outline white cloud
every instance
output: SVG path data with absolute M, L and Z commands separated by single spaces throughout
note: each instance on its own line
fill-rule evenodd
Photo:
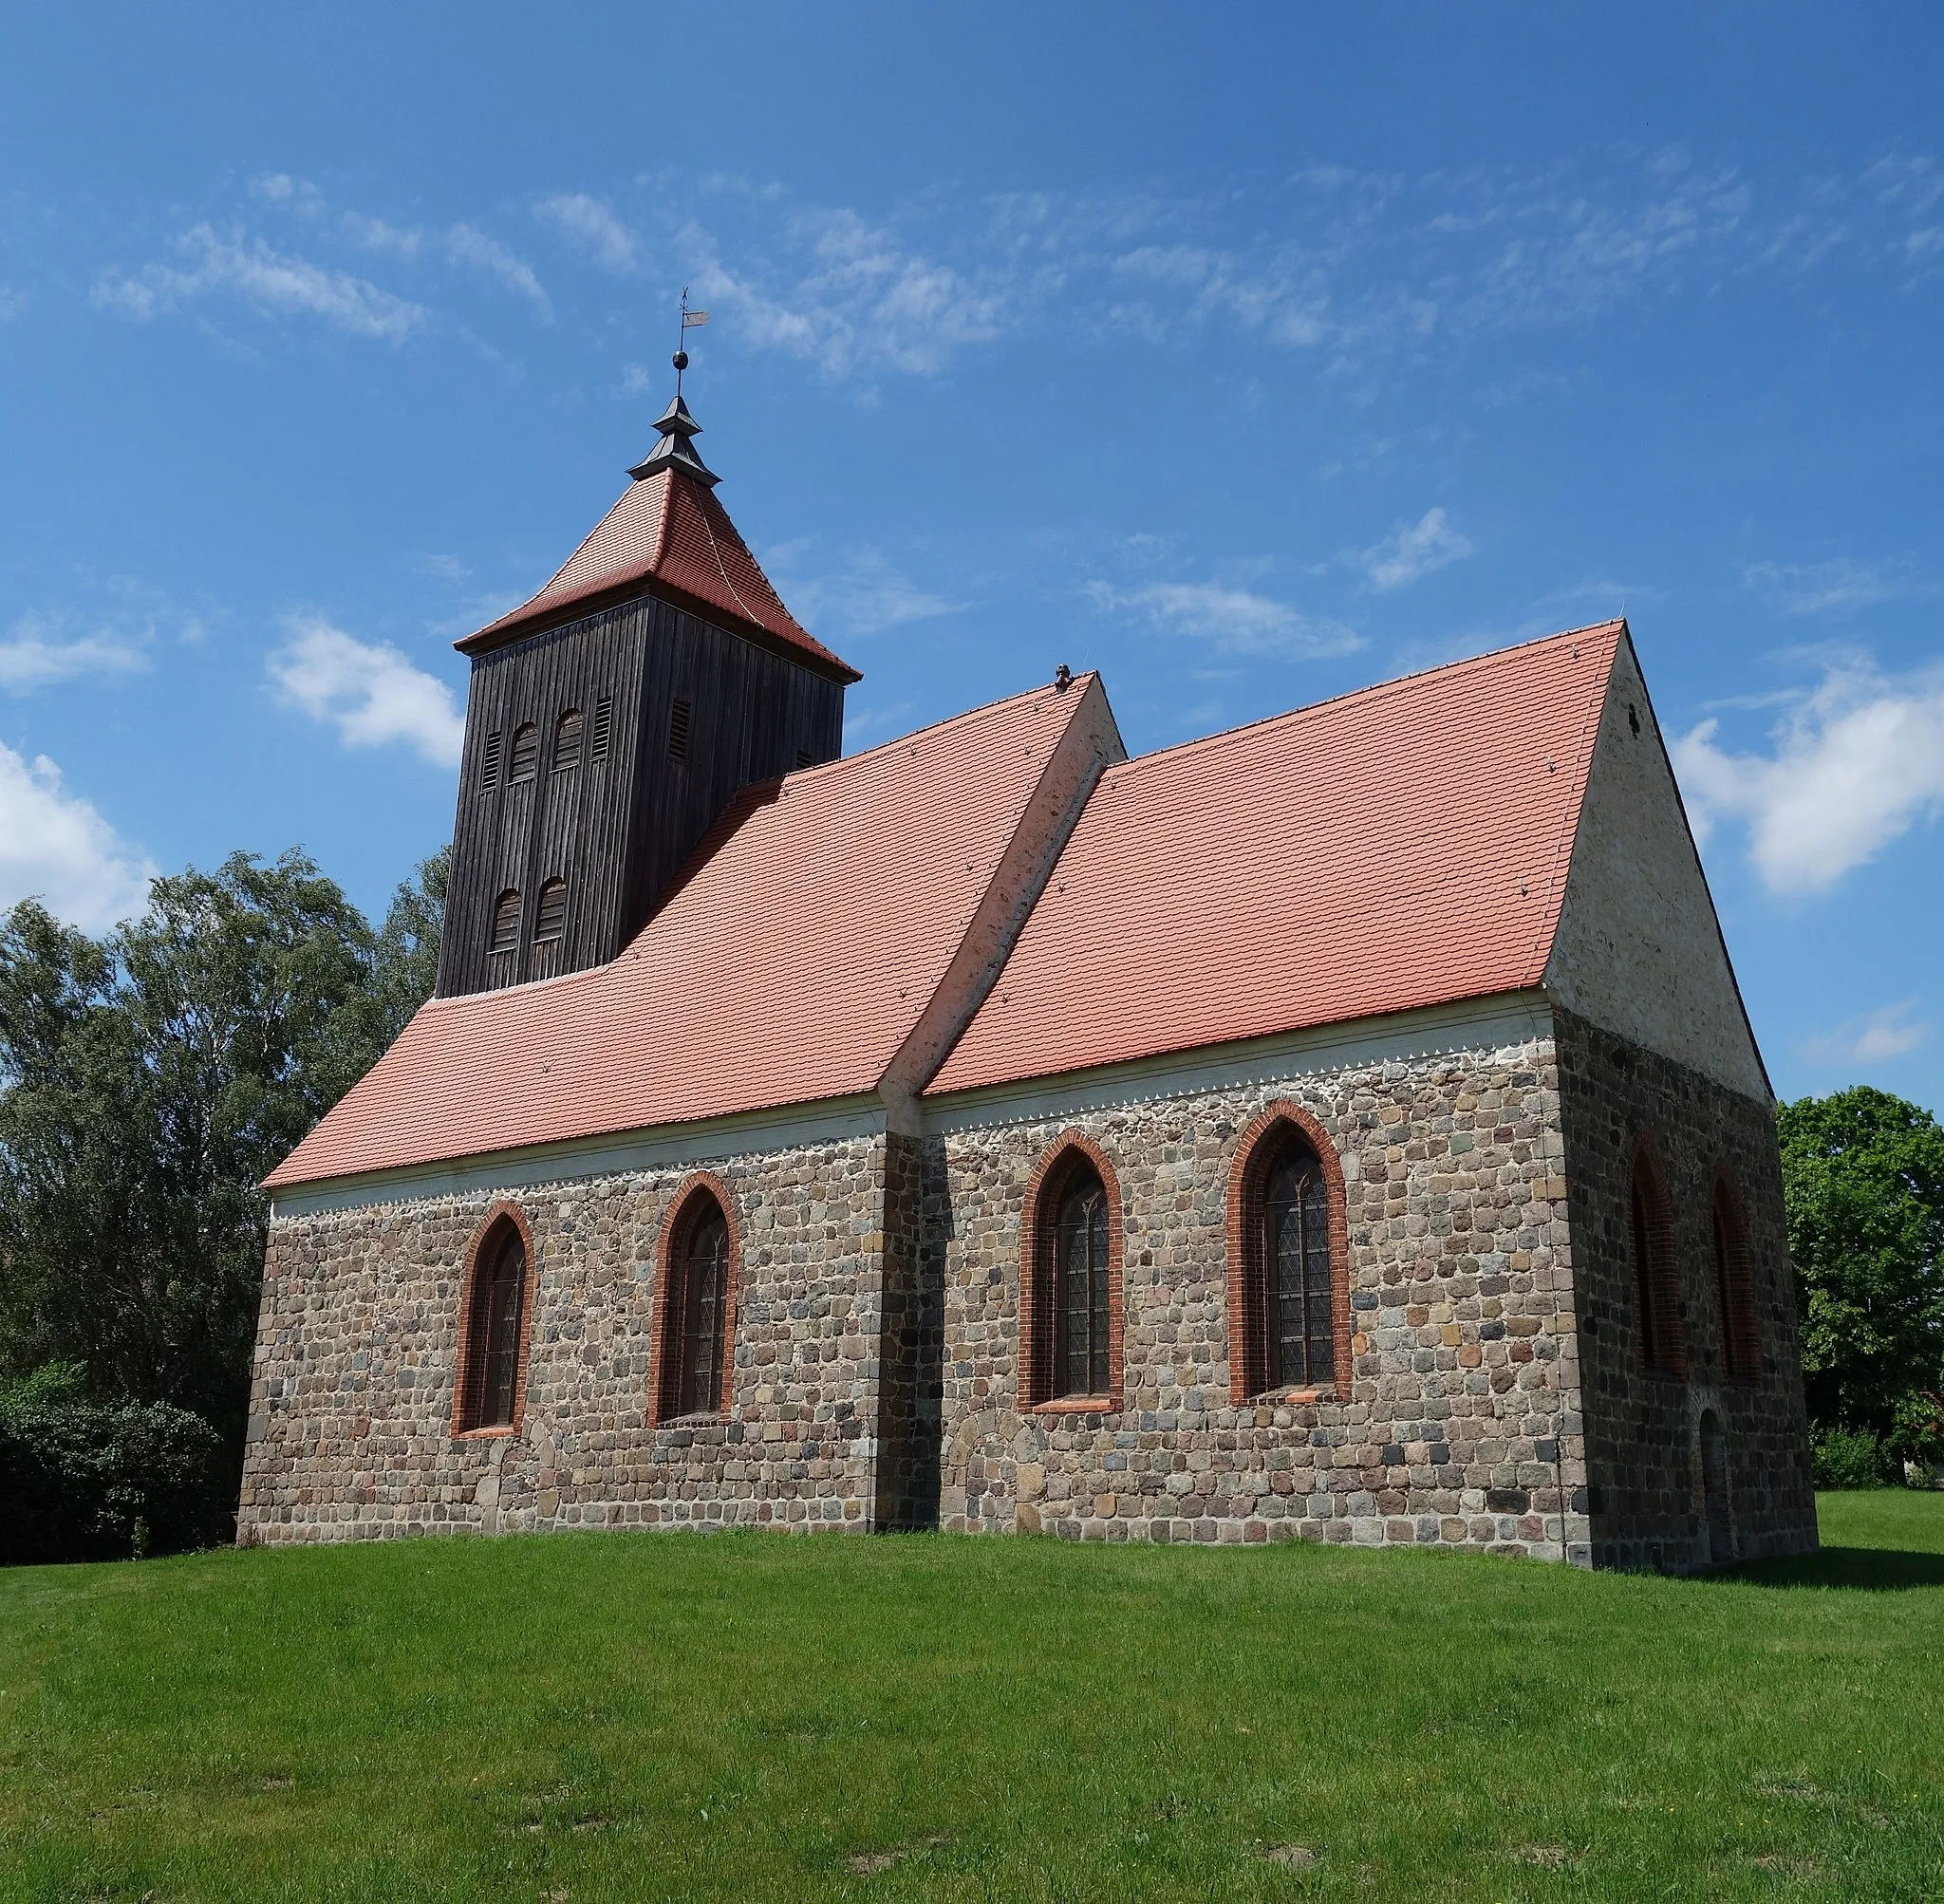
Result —
M 367 747 L 407 741 L 430 763 L 447 768 L 458 764 L 465 727 L 449 685 L 416 667 L 401 652 L 387 644 L 361 643 L 319 617 L 291 617 L 288 625 L 292 640 L 267 659 L 268 671 L 283 697 L 315 719 L 334 721 L 346 746 Z
M 28 300 L 25 292 L 4 286 L 0 286 L 0 322 L 7 322 L 23 315 L 28 308 Z
M 1783 613 L 1801 616 L 1856 610 L 1888 601 L 1935 594 L 1937 588 L 1914 576 L 1908 563 L 1866 564 L 1846 557 L 1807 565 L 1766 563 L 1751 565 L 1744 569 L 1744 583 L 1764 591 Z
M 97 308 L 118 309 L 142 321 L 215 292 L 236 293 L 262 311 L 313 316 L 349 333 L 397 342 L 425 320 L 427 311 L 346 272 L 320 266 L 293 254 L 275 252 L 258 238 L 247 239 L 239 233 L 221 233 L 206 223 L 185 232 L 177 246 L 186 262 L 182 267 L 154 261 L 132 275 L 102 278 L 93 289 Z
M 1917 1000 L 1906 999 L 1848 1021 L 1803 1042 L 1804 1055 L 1813 1063 L 1830 1067 L 1864 1066 L 1884 1063 L 1913 1052 L 1924 1043 L 1932 1028 L 1928 1022 L 1914 1019 Z
M 843 211 L 799 215 L 789 235 L 806 252 L 805 270 L 792 286 L 773 292 L 724 267 L 708 236 L 693 228 L 682 235 L 683 249 L 701 259 L 693 268 L 698 292 L 713 306 L 737 314 L 741 334 L 757 345 L 812 361 L 833 379 L 847 376 L 864 365 L 884 364 L 913 375 L 942 372 L 955 350 L 998 336 L 1006 302 L 1004 272 L 987 272 L 977 281 L 945 264 L 900 246 L 890 233 Z
M 623 273 L 633 271 L 637 261 L 637 237 L 605 203 L 587 194 L 558 194 L 541 201 L 535 209 L 538 215 L 596 263 L 612 271 Z
M 551 321 L 552 313 L 551 302 L 533 271 L 504 245 L 470 224 L 459 223 L 446 233 L 445 244 L 448 255 L 456 262 L 477 266 L 495 274 L 511 289 L 530 300 L 543 316 Z
M 1361 552 L 1357 560 L 1376 588 L 1385 592 L 1415 582 L 1421 577 L 1472 553 L 1471 541 L 1450 526 L 1443 507 L 1432 507 L 1415 525 L 1401 525 L 1387 539 Z
M 811 626 L 866 637 L 901 625 L 953 613 L 961 606 L 921 588 L 893 569 L 879 551 L 867 547 L 853 551 L 837 568 L 819 574 L 805 571 L 800 566 L 812 546 L 805 540 L 766 551 L 763 564 L 794 612 Z
M 157 868 L 124 841 L 87 801 L 67 793 L 56 764 L 44 756 L 29 761 L 0 743 L 0 907 L 35 896 L 64 922 L 98 933 L 140 910 Z
M 96 632 L 65 639 L 48 620 L 35 614 L 18 620 L 10 636 L 0 642 L 0 687 L 16 693 L 84 676 L 119 676 L 145 671 L 149 663 L 135 643 L 119 636 Z
M 1089 597 L 1102 612 L 1132 610 L 1166 630 L 1208 639 L 1224 652 L 1315 659 L 1351 652 L 1362 645 L 1361 638 L 1343 624 L 1328 619 L 1307 617 L 1279 601 L 1248 590 L 1218 584 L 1154 583 L 1121 589 L 1097 581 L 1087 586 Z
M 1866 665 L 1830 669 L 1818 689 L 1800 700 L 1772 733 L 1772 754 L 1729 754 L 1717 746 L 1718 722 L 1710 718 L 1673 743 L 1672 756 L 1698 834 L 1704 839 L 1720 821 L 1739 819 L 1748 825 L 1749 856 L 1765 884 L 1777 894 L 1821 894 L 1916 824 L 1944 809 L 1944 671 L 1893 682 Z

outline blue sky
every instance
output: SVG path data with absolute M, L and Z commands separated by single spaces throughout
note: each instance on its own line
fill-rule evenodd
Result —
M 144 872 L 301 843 L 368 909 L 448 834 L 464 668 L 448 644 L 543 582 L 620 491 L 668 390 L 674 302 L 684 282 L 713 313 L 687 384 L 724 501 L 799 617 L 867 675 L 849 700 L 852 748 L 1075 667 L 1101 667 L 1131 749 L 1152 749 L 1448 658 L 1627 611 L 1679 767 L 1758 1036 L 1784 1095 L 1865 1080 L 1944 1105 L 1938 813 L 1944 802 L 1944 551 L 1938 548 L 1939 317 L 1944 308 L 1944 24 L 1932 8 L 689 7 L 9 9 L 0 88 L 0 904 L 33 890 L 90 927 L 136 905 Z

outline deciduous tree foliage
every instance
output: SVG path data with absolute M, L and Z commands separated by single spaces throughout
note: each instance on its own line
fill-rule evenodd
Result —
M 82 1365 L 96 1402 L 172 1403 L 209 1421 L 234 1457 L 241 1443 L 267 1219 L 261 1179 L 370 1065 L 431 990 L 444 904 L 444 854 L 400 889 L 379 934 L 306 856 L 292 850 L 269 866 L 239 852 L 216 869 L 155 880 L 145 914 L 100 942 L 64 926 L 32 900 L 0 918 L 0 1379 L 55 1363 Z
M 1944 1388 L 1944 1131 L 1930 1111 L 1870 1087 L 1859 1087 L 1822 1098 L 1806 1098 L 1781 1107 L 1778 1114 L 1791 1256 L 1795 1267 L 1809 1416 L 1818 1428 L 1874 1436 L 1896 1455 L 1929 1453 L 1937 1411 L 1928 1395 Z

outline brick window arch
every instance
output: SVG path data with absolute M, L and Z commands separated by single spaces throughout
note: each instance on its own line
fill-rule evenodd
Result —
M 1664 1179 L 1651 1138 L 1644 1134 L 1637 1140 L 1629 1177 L 1627 1213 L 1629 1258 L 1633 1277 L 1637 1335 L 1641 1365 L 1648 1372 L 1677 1377 L 1687 1373 L 1685 1346 L 1680 1315 L 1680 1288 L 1674 1230 Z
M 1718 1312 L 1720 1317 L 1723 1373 L 1731 1382 L 1753 1382 L 1760 1374 L 1760 1349 L 1751 1261 L 1739 1190 L 1725 1164 L 1716 1170 L 1710 1207 L 1711 1245 Z
M 462 1279 L 452 1426 L 454 1435 L 482 1432 L 516 1432 L 523 1417 L 526 1372 L 535 1288 L 535 1255 L 525 1217 L 514 1205 L 499 1204 L 492 1209 L 475 1236 Z
M 1329 1133 L 1308 1111 L 1280 1099 L 1272 1104 L 1241 1133 L 1230 1173 L 1226 1232 L 1230 1396 L 1233 1406 L 1271 1392 L 1347 1393 L 1351 1378 L 1347 1216 L 1340 1159 Z
M 654 1424 L 723 1415 L 730 1403 L 741 1250 L 729 1195 L 720 1180 L 704 1172 L 690 1182 L 675 1199 L 670 1219 L 664 1223 L 658 1252 L 655 1310 L 655 1353 L 649 1417 Z
M 1020 1297 L 1020 1406 L 1059 1410 L 1118 1410 L 1122 1404 L 1123 1291 L 1122 1277 L 1123 1226 L 1117 1175 L 1104 1150 L 1082 1134 L 1069 1131 L 1052 1144 L 1033 1175 L 1022 1210 Z

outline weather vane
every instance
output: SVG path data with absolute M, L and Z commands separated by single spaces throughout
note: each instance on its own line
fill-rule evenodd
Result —
M 681 294 L 678 347 L 672 358 L 673 366 L 677 372 L 676 397 L 680 399 L 682 392 L 682 377 L 689 364 L 689 357 L 683 345 L 685 333 L 688 328 L 707 325 L 711 319 L 708 310 L 691 308 L 688 302 L 688 287 L 684 286 Z

